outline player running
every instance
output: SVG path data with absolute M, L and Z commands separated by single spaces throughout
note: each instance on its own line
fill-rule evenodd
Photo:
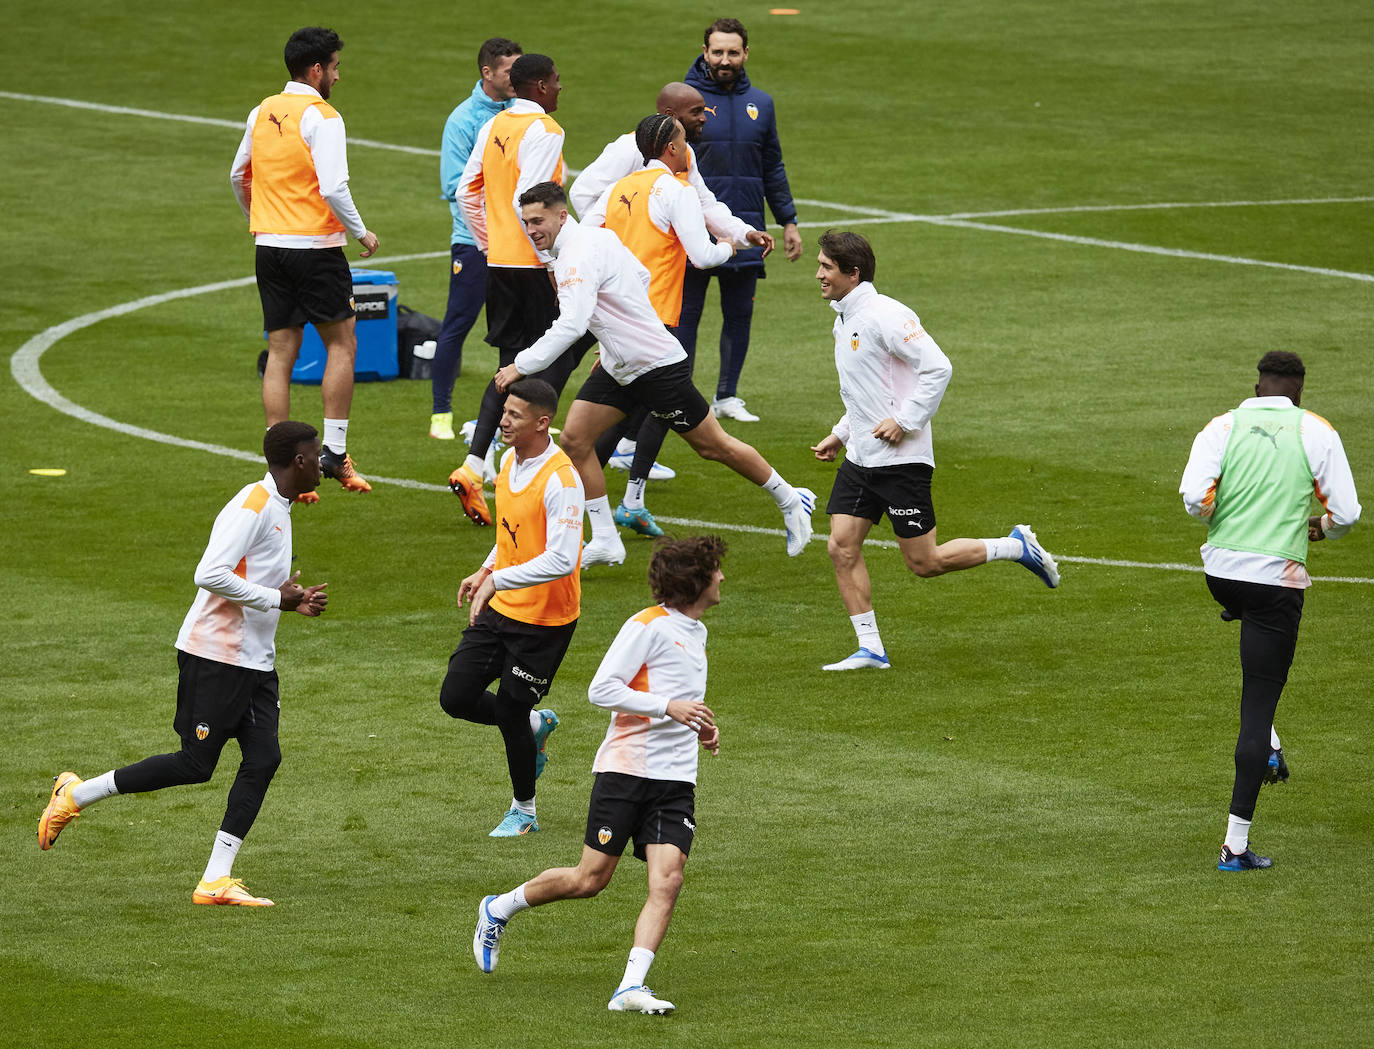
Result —
M 649 582 L 657 603 L 625 622 L 589 686 L 589 700 L 612 711 L 611 725 L 597 754 L 582 858 L 576 867 L 549 869 L 509 892 L 482 899 L 473 941 L 475 960 L 489 974 L 497 965 L 501 937 L 510 919 L 524 910 L 558 900 L 594 897 L 609 883 L 629 838 L 634 838 L 634 855 L 647 864 L 649 894 L 635 926 L 634 941 L 622 980 L 608 1003 L 608 1010 L 663 1014 L 675 1009 L 645 986 L 648 970 L 662 941 L 682 885 L 684 868 L 696 830 L 694 801 L 699 745 L 717 754 L 720 734 L 712 712 L 704 703 L 707 676 L 705 610 L 719 603 L 725 543 L 715 537 L 693 537 L 660 545 L 650 561 Z
M 838 586 L 861 647 L 851 656 L 822 668 L 830 672 L 891 666 L 878 630 L 862 546 L 871 526 L 887 514 L 907 566 L 918 576 L 928 578 L 998 560 L 1016 560 L 1053 589 L 1060 583 L 1057 565 L 1027 525 L 1016 525 L 1006 538 L 953 540 L 938 545 L 930 487 L 934 464 L 931 423 L 952 373 L 952 365 L 912 310 L 896 300 L 878 293 L 872 283 L 877 263 L 870 244 L 858 234 L 829 231 L 820 238 L 817 276 L 823 296 L 838 314 L 833 329 L 836 362 L 846 414 L 812 450 L 819 461 L 834 461 L 842 448 L 845 452 L 826 509 L 832 520 L 828 546 Z

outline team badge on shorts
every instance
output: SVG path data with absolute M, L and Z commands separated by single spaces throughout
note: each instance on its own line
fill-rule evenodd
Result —
M 452 265 L 452 272 L 454 276 L 459 275 L 463 269 L 463 265 L 461 261 L 454 261 Z
M 751 120 L 757 120 L 759 113 L 758 107 L 753 103 L 749 103 L 746 108 L 746 113 Z
M 210 728 L 207 723 L 201 722 L 196 725 L 195 730 L 196 737 L 199 741 L 203 741 L 209 736 Z
M 611 828 L 603 826 L 597 831 L 597 839 L 600 845 L 604 845 L 608 844 L 612 836 Z

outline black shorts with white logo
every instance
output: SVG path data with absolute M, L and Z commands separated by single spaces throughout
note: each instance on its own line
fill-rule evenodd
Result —
M 692 363 L 686 359 L 650 371 L 623 386 L 616 382 L 604 368 L 597 366 L 587 377 L 577 395 L 576 399 L 613 407 L 629 415 L 639 406 L 643 406 L 666 427 L 681 433 L 692 430 L 710 414 L 710 406 L 692 382 Z
M 551 326 L 559 313 L 556 293 L 547 269 L 489 266 L 487 274 L 486 299 L 487 334 L 484 341 L 503 350 L 523 350 L 534 344 Z
M 596 773 L 589 805 L 585 844 L 593 850 L 620 857 L 628 840 L 634 837 L 634 857 L 645 861 L 647 845 L 672 843 L 688 856 L 695 833 L 694 805 L 695 785 L 682 781 L 657 780 L 613 772 Z
M 826 508 L 827 515 L 839 514 L 865 518 L 877 524 L 886 513 L 898 538 L 913 538 L 928 533 L 936 527 L 931 491 L 932 467 L 923 463 L 902 464 L 888 467 L 866 468 L 855 465 L 846 459 L 839 467 Z
M 271 331 L 302 326 L 309 321 L 317 325 L 345 320 L 354 316 L 352 275 L 343 248 L 313 249 L 287 248 L 257 245 L 255 261 L 256 279 L 263 311 L 264 330 Z

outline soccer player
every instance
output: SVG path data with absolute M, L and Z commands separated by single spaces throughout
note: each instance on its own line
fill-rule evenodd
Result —
M 470 95 L 451 112 L 444 126 L 440 159 L 441 186 L 452 212 L 451 269 L 447 307 L 438 339 L 432 369 L 432 412 L 429 436 L 443 440 L 455 439 L 452 421 L 452 389 L 461 367 L 463 343 L 485 302 L 488 264 L 465 220 L 456 193 L 459 181 L 471 155 L 477 135 L 486 122 L 509 107 L 513 92 L 510 82 L 510 67 L 522 53 L 519 43 L 496 36 L 482 43 L 478 55 L 479 78 Z
M 660 320 L 670 332 L 676 328 L 681 310 L 684 276 L 689 258 L 698 269 L 709 269 L 731 259 L 738 245 L 732 240 L 710 241 L 699 196 L 682 181 L 690 167 L 691 156 L 684 125 L 670 114 L 655 114 L 641 120 L 634 135 L 643 166 L 609 185 L 581 218 L 590 226 L 605 225 L 650 272 L 649 298 Z M 643 418 L 639 432 L 645 443 L 643 453 L 636 453 L 638 468 L 632 467 L 624 499 L 613 515 L 616 524 L 652 537 L 664 534 L 644 502 L 644 491 L 651 467 L 668 429 L 665 424 L 641 407 L 637 411 Z M 746 247 L 769 240 L 766 234 L 746 227 L 740 237 Z
M 504 740 L 513 794 L 512 804 L 490 837 L 511 837 L 536 832 L 535 782 L 546 764 L 546 739 L 559 723 L 552 709 L 535 709 L 547 693 L 571 641 L 580 611 L 579 563 L 582 545 L 583 486 L 568 456 L 550 439 L 549 427 L 557 411 L 557 395 L 550 383 L 532 378 L 509 386 L 501 418 L 501 435 L 507 447 L 496 482 L 497 541 L 481 568 L 461 582 L 457 597 L 458 607 L 471 598 L 469 624 L 452 656 L 440 692 L 440 705 L 449 716 L 499 728 Z M 500 683 L 495 694 L 487 687 L 498 678 Z
M 286 421 L 271 426 L 264 437 L 263 450 L 269 470 L 263 479 L 243 487 L 220 511 L 194 577 L 198 592 L 176 640 L 179 675 L 174 729 L 181 738 L 181 750 L 152 757 L 84 781 L 71 771 L 60 772 L 37 829 L 40 849 L 51 849 L 62 830 L 89 806 L 108 797 L 209 781 L 227 740 L 237 738 L 242 758 L 205 872 L 192 896 L 193 904 L 273 906 L 273 900 L 254 896 L 232 873 L 233 862 L 257 815 L 281 757 L 278 735 L 279 707 L 274 638 L 281 611 L 295 611 L 307 617 L 318 617 L 327 605 L 326 583 L 302 588 L 292 570 L 290 506 L 300 493 L 313 491 L 321 479 L 321 450 L 317 431 L 306 423 Z
M 1200 551 L 1209 590 L 1222 608 L 1222 621 L 1240 620 L 1241 703 L 1239 732 L 1234 755 L 1235 772 L 1227 830 L 1217 865 L 1222 872 L 1270 868 L 1272 861 L 1249 848 L 1249 831 L 1262 780 L 1287 778 L 1287 768 L 1272 729 L 1274 714 L 1294 656 L 1306 588 L 1312 583 L 1305 567 L 1309 542 L 1342 537 L 1359 520 L 1361 508 L 1340 437 L 1327 420 L 1299 407 L 1305 378 L 1304 362 L 1292 352 L 1270 351 L 1259 360 L 1255 396 L 1212 420 L 1196 437 L 1179 487 L 1186 511 L 1208 523 L 1208 536 Z M 1313 495 L 1321 502 L 1324 513 L 1310 515 Z
M 495 374 L 498 389 L 547 366 L 588 329 L 601 343 L 600 363 L 585 380 L 564 422 L 563 443 L 585 486 L 592 539 L 584 552 L 583 565 L 622 563 L 626 556 L 606 496 L 605 478 L 596 451 L 597 438 L 641 403 L 680 434 L 702 458 L 721 462 L 764 489 L 783 512 L 789 557 L 800 554 L 810 538 L 814 493 L 790 486 L 753 447 L 727 435 L 692 382 L 684 350 L 664 328 L 649 299 L 651 280 L 649 272 L 610 230 L 580 224 L 569 216 L 562 187 L 552 182 L 534 187 L 519 198 L 526 229 L 535 247 L 550 254 L 560 305 L 559 316 L 540 339 Z
M 495 116 L 481 129 L 455 193 L 465 220 L 487 257 L 488 271 L 486 296 L 487 342 L 497 348 L 502 366 L 542 335 L 557 314 L 558 302 L 542 261 L 522 226 L 517 200 L 522 192 L 546 180 L 562 184 L 564 131 L 553 118 L 562 88 L 558 71 L 551 57 L 529 53 L 516 59 L 509 72 L 515 97 L 509 108 Z M 502 415 L 502 394 L 490 383 L 483 395 L 469 452 L 464 464 L 451 473 L 449 482 L 470 519 L 481 526 L 492 522 L 483 491 L 484 460 Z M 544 376 L 558 392 L 591 342 L 585 341 Z
M 909 307 L 876 291 L 873 282 L 877 260 L 867 240 L 854 233 L 829 231 L 820 238 L 817 275 L 822 295 L 837 313 L 833 329 L 835 360 L 846 414 L 812 450 L 818 460 L 830 462 L 845 450 L 826 508 L 832 522 L 828 546 L 841 596 L 860 644 L 855 654 L 823 668 L 828 671 L 889 668 L 890 664 L 877 624 L 862 544 L 872 526 L 887 514 L 907 567 L 919 577 L 928 578 L 998 560 L 1018 561 L 1052 589 L 1060 584 L 1057 565 L 1027 525 L 1016 525 L 1007 538 L 957 539 L 937 545 L 935 516 L 930 488 L 934 465 L 931 424 L 953 370 L 949 360 Z
M 511 891 L 485 897 L 480 904 L 472 949 L 479 968 L 489 973 L 497 966 L 501 937 L 510 919 L 526 909 L 560 900 L 594 897 L 609 883 L 628 840 L 634 838 L 634 856 L 647 864 L 648 898 L 640 913 L 623 979 L 608 1003 L 609 1010 L 664 1014 L 675 1008 L 645 986 L 648 970 L 665 935 L 682 883 L 685 864 L 695 835 L 695 793 L 699 745 L 716 755 L 721 740 L 713 711 L 704 702 L 707 680 L 705 610 L 719 603 L 725 543 L 715 537 L 695 537 L 661 544 L 650 561 L 649 582 L 656 604 L 636 614 L 622 626 L 587 691 L 591 702 L 612 712 L 610 724 L 594 761 L 594 780 L 581 859 L 576 867 L 549 869 Z
M 363 259 L 376 253 L 379 238 L 366 228 L 350 195 L 344 120 L 327 102 L 339 77 L 339 53 L 344 44 L 333 30 L 310 26 L 294 32 L 285 47 L 285 63 L 292 79 L 279 94 L 267 98 L 252 110 L 230 173 L 232 189 L 255 237 L 257 281 L 268 339 L 268 357 L 263 377 L 262 398 L 268 428 L 290 415 L 290 377 L 301 346 L 306 321 L 315 325 L 327 353 L 321 389 L 324 410 L 323 471 L 349 491 L 366 492 L 372 488 L 357 472 L 346 448 L 354 379 L 356 339 L 351 272 L 343 250 L 350 232 L 361 244 Z M 319 497 L 313 491 L 302 493 L 303 501 L 314 502 Z

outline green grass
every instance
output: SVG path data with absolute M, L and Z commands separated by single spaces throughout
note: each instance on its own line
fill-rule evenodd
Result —
M 1233 879 L 1212 870 L 1226 815 L 1237 702 L 1236 643 L 1197 574 L 1066 561 L 1057 593 L 1008 564 L 920 582 L 884 547 L 868 557 L 892 672 L 824 680 L 816 668 L 853 645 L 821 541 L 790 562 L 779 537 L 730 530 L 724 603 L 710 613 L 711 703 L 722 721 L 723 753 L 702 763 L 698 837 L 680 906 L 649 981 L 680 1006 L 664 1023 L 606 1014 L 643 894 L 642 866 L 630 860 L 601 898 L 536 911 L 513 922 L 496 975 L 478 974 L 468 952 L 476 900 L 578 856 L 593 753 L 605 727 L 584 689 L 621 621 L 646 603 L 647 542 L 630 541 L 626 568 L 586 575 L 582 622 L 551 697 L 563 720 L 540 791 L 541 835 L 513 843 L 486 838 L 509 796 L 498 735 L 444 717 L 437 687 L 461 628 L 452 594 L 490 546 L 446 493 L 387 486 L 298 511 L 295 549 L 306 581 L 329 579 L 332 607 L 319 622 L 288 616 L 280 631 L 284 762 L 236 870 L 279 906 L 256 914 L 189 906 L 236 762 L 230 752 L 212 784 L 102 803 L 43 855 L 32 840 L 51 774 L 68 767 L 88 776 L 173 746 L 174 640 L 212 517 L 255 466 L 106 430 L 52 410 L 7 378 L 0 386 L 6 658 L 0 662 L 0 1013 L 13 1046 L 567 1046 L 1192 1045 L 1232 1036 L 1315 1046 L 1368 1045 L 1374 865 L 1367 687 L 1369 586 L 1328 581 L 1314 588 L 1279 721 L 1294 780 L 1262 792 L 1254 839 L 1277 860 L 1272 872 Z M 751 77 L 777 97 L 788 170 L 798 198 L 921 214 L 1164 202 L 1269 201 L 1368 196 L 1367 75 L 1373 17 L 1362 5 L 978 2 L 941 8 L 867 1 L 779 18 L 747 6 Z M 864 224 L 879 256 L 878 287 L 910 303 L 956 364 L 937 422 L 935 497 L 941 536 L 994 535 L 1025 519 L 1065 557 L 1194 564 L 1202 532 L 1181 511 L 1176 484 L 1196 430 L 1248 394 L 1261 352 L 1291 347 L 1309 364 L 1305 403 L 1339 427 L 1359 480 L 1374 457 L 1368 412 L 1374 308 L 1369 282 L 911 222 Z M 279 46 L 295 26 L 324 16 L 348 41 L 336 100 L 353 136 L 432 149 L 485 36 L 507 34 L 559 61 L 569 164 L 580 166 L 643 115 L 662 82 L 681 76 L 715 7 L 531 2 L 492 20 L 442 4 L 335 4 L 328 15 L 252 2 L 229 9 L 34 9 L 6 27 L 0 89 L 237 121 L 281 83 Z M 249 276 L 252 248 L 226 182 L 236 131 L 0 98 L 7 247 L 0 265 L 0 347 L 7 357 L 52 326 L 147 295 Z M 258 303 L 251 285 L 151 306 L 68 333 L 41 357 L 42 375 L 69 400 L 121 422 L 251 452 L 260 439 Z M 1355 202 L 1008 216 L 985 221 L 1032 230 L 1368 274 L 1374 206 Z M 810 246 L 802 262 L 769 264 L 742 390 L 764 421 L 739 427 L 789 479 L 826 493 L 833 472 L 807 452 L 841 411 Z M 386 257 L 446 251 L 449 222 L 433 158 L 353 147 L 353 192 Z M 426 438 L 427 383 L 360 385 L 349 446 L 365 474 L 442 483 L 458 453 Z M 776 512 L 748 485 L 668 445 L 679 480 L 649 489 L 659 516 L 779 528 Z M 447 264 L 440 258 L 393 263 L 407 305 L 442 313 Z M 1317 576 L 1373 577 L 1367 526 L 1312 553 Z M 454 402 L 472 415 L 495 353 L 471 338 Z M 805 205 L 802 220 L 842 226 L 859 213 Z M 705 390 L 717 374 L 710 320 L 697 367 Z M 297 415 L 318 419 L 318 391 L 296 389 Z

